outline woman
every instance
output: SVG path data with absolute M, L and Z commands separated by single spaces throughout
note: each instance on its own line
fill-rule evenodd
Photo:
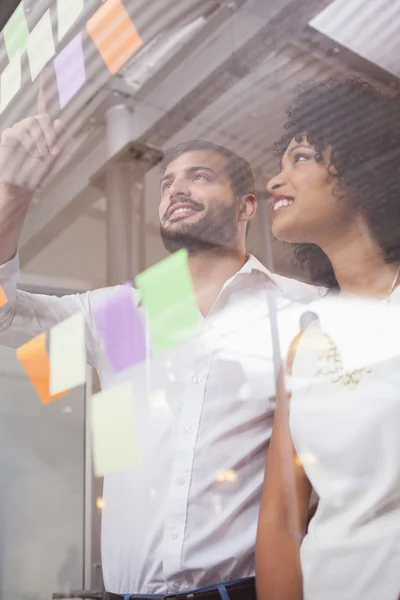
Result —
M 380 364 L 364 364 L 349 372 L 344 365 L 332 331 L 328 336 L 320 321 L 314 321 L 292 344 L 286 367 L 290 375 L 291 391 L 283 373 L 280 378 L 274 427 L 268 456 L 259 524 L 256 555 L 256 579 L 258 600 L 396 600 L 400 593 L 400 357 Z M 392 308 L 400 299 L 400 107 L 398 99 L 385 96 L 357 78 L 316 84 L 303 91 L 289 110 L 285 136 L 277 143 L 282 158 L 280 172 L 267 183 L 273 206 L 272 232 L 276 238 L 295 244 L 295 254 L 315 283 L 340 292 L 339 304 L 362 296 L 390 300 Z M 319 497 L 319 504 L 305 535 L 312 488 Z M 320 311 L 334 297 L 328 294 L 320 303 Z M 362 330 L 368 333 L 372 320 L 365 320 Z

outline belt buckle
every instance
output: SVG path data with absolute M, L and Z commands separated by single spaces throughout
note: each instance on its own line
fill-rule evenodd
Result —
M 183 593 L 178 593 L 168 594 L 164 596 L 163 596 L 162 600 L 179 600 L 177 599 L 185 600 L 193 600 L 194 598 L 194 592 L 181 592 Z

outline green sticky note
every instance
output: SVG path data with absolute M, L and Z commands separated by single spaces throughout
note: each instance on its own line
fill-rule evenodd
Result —
M 29 33 L 28 27 L 22 2 L 21 2 L 16 9 L 4 27 L 3 32 L 6 49 L 9 59 L 12 60 L 17 55 L 21 55 L 26 50 Z
M 84 7 L 84 0 L 57 0 L 57 11 L 58 33 L 58 42 L 68 33 L 83 11 Z
M 21 57 L 17 54 L 14 59 L 11 60 L 0 76 L 0 113 L 5 109 L 21 88 L 22 77 L 21 70 Z
M 136 276 L 136 283 L 141 293 L 141 299 L 147 313 L 153 349 L 159 353 L 186 341 L 196 333 L 200 320 L 200 314 L 196 300 L 195 292 L 187 260 L 188 256 L 186 250 L 181 250 Z
M 48 9 L 46 12 L 31 32 L 30 32 L 27 44 L 27 50 L 31 74 L 32 80 L 35 80 L 47 63 L 55 54 L 55 48 L 52 30 L 50 12 Z

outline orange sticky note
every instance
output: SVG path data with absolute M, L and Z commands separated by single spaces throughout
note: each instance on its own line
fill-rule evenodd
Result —
M 67 394 L 67 390 L 51 397 L 50 390 L 50 360 L 46 348 L 46 334 L 43 333 L 16 349 L 17 357 L 20 361 L 43 403 L 47 404 Z
M 129 15 L 120 0 L 107 0 L 87 22 L 87 30 L 107 66 L 114 76 L 126 63 L 141 46 L 143 41 L 136 29 Z
M 8 299 L 4 290 L 0 284 L 0 308 L 6 304 L 7 304 L 8 300 Z

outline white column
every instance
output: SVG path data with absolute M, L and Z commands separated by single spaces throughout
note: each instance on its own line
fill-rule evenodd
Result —
M 258 201 L 258 209 L 260 228 L 261 241 L 263 254 L 263 261 L 266 267 L 273 272 L 274 269 L 274 261 L 272 247 L 272 242 L 271 225 L 270 214 L 267 203 L 267 199 L 261 195 L 257 195 Z
M 132 226 L 131 222 L 132 206 L 131 198 L 132 190 L 132 177 L 129 162 L 111 162 L 107 167 L 105 181 L 105 190 L 107 201 L 106 235 L 107 251 L 106 280 L 108 285 L 114 285 L 123 283 L 131 278 Z M 131 141 L 132 113 L 126 106 L 121 104 L 109 108 L 106 113 L 107 158 L 113 157 Z
M 133 166 L 132 206 L 131 223 L 132 230 L 131 249 L 131 276 L 132 280 L 142 271 L 146 268 L 145 245 L 145 207 L 144 203 L 145 181 L 145 173 L 140 163 Z

